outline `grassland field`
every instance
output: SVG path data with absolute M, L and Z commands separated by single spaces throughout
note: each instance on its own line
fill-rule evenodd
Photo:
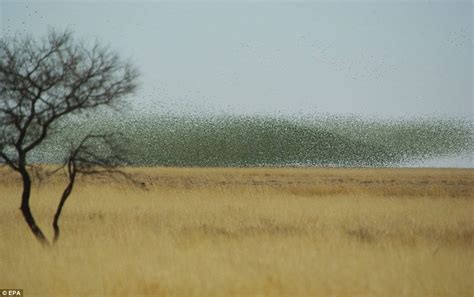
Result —
M 79 180 L 65 208 L 60 222 L 62 230 L 60 241 L 52 248 L 42 249 L 27 228 L 19 210 L 21 186 L 19 177 L 5 168 L 0 168 L 0 288 L 23 288 L 25 296 L 384 296 L 474 296 L 474 169 L 377 169 L 281 168 L 177 168 L 152 167 L 123 169 L 138 181 L 134 183 L 120 177 L 84 177 Z M 32 210 L 47 236 L 52 237 L 51 221 L 66 180 L 60 173 L 33 185 Z

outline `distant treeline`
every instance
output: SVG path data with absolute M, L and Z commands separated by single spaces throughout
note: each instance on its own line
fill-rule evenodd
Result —
M 398 120 L 373 120 L 348 117 L 258 116 L 228 115 L 156 115 L 136 113 L 120 114 L 103 113 L 99 116 L 70 119 L 61 123 L 57 133 L 51 136 L 32 156 L 32 162 L 61 162 L 70 141 L 77 141 L 87 133 L 117 133 L 119 145 L 123 146 L 126 162 L 131 165 L 194 166 L 394 166 L 406 163 L 436 158 L 456 156 L 474 151 L 473 121 L 464 119 L 426 119 Z

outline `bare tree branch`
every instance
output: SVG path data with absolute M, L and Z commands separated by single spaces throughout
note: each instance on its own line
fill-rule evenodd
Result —
M 28 225 L 35 236 L 42 244 L 49 245 L 48 241 L 34 220 L 29 204 L 31 188 L 30 168 L 28 166 L 28 154 L 36 148 L 55 130 L 54 125 L 60 119 L 69 115 L 82 113 L 103 106 L 114 107 L 127 95 L 133 92 L 137 86 L 138 71 L 133 65 L 120 59 L 117 54 L 97 42 L 89 47 L 75 40 L 70 31 L 60 32 L 51 31 L 46 38 L 39 40 L 28 37 L 0 38 L 0 163 L 5 163 L 21 175 L 23 183 L 23 190 L 20 209 Z M 90 136 L 77 146 L 67 165 L 69 176 L 95 165 L 105 166 L 110 160 L 103 160 L 94 152 L 88 149 L 89 140 L 95 137 Z M 72 191 L 72 186 L 66 196 Z
M 127 180 L 143 187 L 143 183 L 137 180 L 132 176 L 116 168 L 126 162 L 121 156 L 121 152 L 119 147 L 114 141 L 115 134 L 88 134 L 76 145 L 71 143 L 69 152 L 63 164 L 62 168 L 66 168 L 66 173 L 68 177 L 68 183 L 63 192 L 55 213 L 52 224 L 54 232 L 53 243 L 56 243 L 59 238 L 60 230 L 59 225 L 59 221 L 64 205 L 71 194 L 78 174 L 85 175 L 101 175 L 105 174 L 109 176 L 119 175 Z

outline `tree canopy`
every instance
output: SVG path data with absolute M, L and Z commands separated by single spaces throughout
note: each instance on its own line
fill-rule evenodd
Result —
M 102 106 L 117 108 L 123 102 L 123 98 L 133 92 L 137 86 L 138 70 L 131 63 L 120 58 L 116 52 L 98 42 L 90 45 L 75 39 L 70 31 L 59 32 L 51 31 L 45 38 L 38 40 L 28 36 L 1 37 L 0 42 L 0 160 L 21 175 L 23 183 L 23 190 L 20 209 L 29 227 L 38 240 L 43 243 L 49 243 L 36 223 L 30 209 L 29 203 L 31 188 L 31 181 L 28 155 L 56 130 L 54 123 L 69 115 L 92 111 Z M 72 154 L 65 160 L 66 164 L 106 164 L 106 159 L 94 160 L 95 155 L 90 151 L 90 145 L 86 146 L 85 141 L 95 137 L 86 136 L 76 147 L 71 149 Z M 88 155 L 87 159 L 77 157 Z M 72 166 L 74 170 L 82 167 Z

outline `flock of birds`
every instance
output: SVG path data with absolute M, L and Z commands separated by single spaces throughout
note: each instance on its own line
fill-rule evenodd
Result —
M 234 51 L 227 53 L 230 58 L 240 57 L 248 60 L 249 64 L 258 63 L 252 68 L 270 73 L 275 70 L 285 73 L 291 65 L 289 57 L 297 53 L 303 55 L 297 59 L 306 59 L 309 64 L 321 65 L 331 70 L 342 79 L 355 81 L 366 80 L 375 81 L 385 79 L 390 79 L 390 75 L 396 74 L 400 69 L 399 63 L 387 52 L 382 55 L 370 53 L 370 49 L 362 48 L 357 52 L 342 54 L 337 52 L 343 47 L 334 40 L 315 39 L 313 35 L 294 35 L 294 45 L 275 46 L 272 51 L 265 40 L 251 41 L 243 41 L 235 44 Z M 13 19 L 4 13 L 1 22 L 0 35 L 5 36 L 11 36 L 21 32 L 28 34 L 29 23 L 47 23 L 37 8 L 24 5 L 24 20 Z M 461 27 L 456 31 L 451 32 L 446 43 L 454 49 L 465 48 L 468 43 L 473 47 L 472 38 L 472 27 Z M 246 75 L 242 69 L 233 69 L 229 68 L 215 74 L 218 81 L 229 87 L 238 87 L 242 80 Z M 146 100 L 160 98 L 167 101 L 172 95 L 166 92 L 166 86 L 148 86 L 140 95 Z M 208 97 L 196 90 L 188 90 L 183 86 L 180 99 L 192 98 L 207 101 Z M 110 18 L 104 18 L 104 26 L 110 27 L 114 25 Z M 142 30 L 147 27 L 134 24 Z M 424 33 L 420 31 L 421 39 Z

